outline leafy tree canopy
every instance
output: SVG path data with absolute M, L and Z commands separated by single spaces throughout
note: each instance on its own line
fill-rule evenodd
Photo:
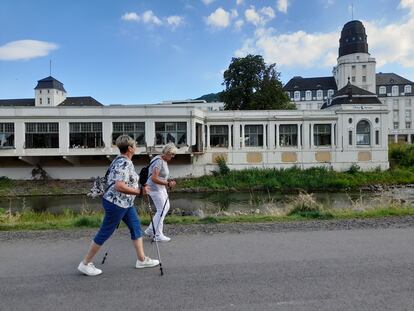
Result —
M 223 74 L 225 90 L 220 93 L 220 98 L 225 104 L 225 110 L 256 110 L 279 109 L 295 109 L 294 105 L 284 91 L 283 86 L 279 78 L 281 73 L 276 71 L 276 64 L 265 65 L 263 57 L 259 55 L 248 55 L 242 58 L 233 58 L 228 68 Z

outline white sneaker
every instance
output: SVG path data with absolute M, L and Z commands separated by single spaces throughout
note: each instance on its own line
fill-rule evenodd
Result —
M 139 268 L 143 268 L 154 267 L 159 265 L 159 260 L 148 258 L 150 257 L 145 257 L 144 261 L 139 261 L 141 260 L 137 259 L 135 267 L 139 269 Z
M 90 276 L 94 276 L 98 275 L 102 273 L 102 270 L 96 268 L 92 262 L 90 262 L 87 264 L 85 265 L 82 260 L 78 266 L 78 270 L 84 274 Z
M 144 231 L 145 235 L 146 235 L 150 237 L 153 237 L 153 231 L 151 227 L 149 227 Z
M 153 240 L 159 242 L 168 242 L 172 239 L 171 238 L 164 235 L 158 235 L 160 236 L 156 236 Z

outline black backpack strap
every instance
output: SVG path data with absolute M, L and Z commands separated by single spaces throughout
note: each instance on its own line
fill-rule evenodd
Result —
M 154 158 L 150 163 L 148 166 L 148 171 L 149 173 L 149 169 L 154 162 L 155 164 L 155 161 L 160 159 L 162 158 Z M 153 173 L 149 174 L 147 180 L 149 179 L 152 174 Z
M 110 172 L 110 171 L 114 164 L 117 160 L 117 157 L 110 165 L 105 175 L 105 179 L 106 181 L 108 176 Z M 116 183 L 114 182 L 112 183 L 108 186 L 106 188 L 104 194 Z

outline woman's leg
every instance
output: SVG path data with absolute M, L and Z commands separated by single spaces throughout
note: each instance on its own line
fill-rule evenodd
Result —
M 153 224 L 155 227 L 157 236 L 162 235 L 163 235 L 163 222 L 166 215 L 170 207 L 167 191 L 164 192 L 158 192 L 150 193 L 150 195 L 156 208 L 156 213 L 153 218 Z
M 135 208 L 136 207 L 130 207 L 122 219 L 129 229 L 130 231 L 131 239 L 133 242 L 134 248 L 136 252 L 137 257 L 140 261 L 144 261 L 145 257 L 145 253 L 144 252 L 142 234 L 140 220 Z
M 83 263 L 86 264 L 92 261 L 92 260 L 103 244 L 113 233 L 120 222 L 125 213 L 127 209 L 121 208 L 110 202 L 103 200 L 103 206 L 105 210 L 105 214 L 104 219 L 99 230 L 94 239 L 86 255 L 83 260 Z

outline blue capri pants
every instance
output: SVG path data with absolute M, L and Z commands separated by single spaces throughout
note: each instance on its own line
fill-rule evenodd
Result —
M 140 220 L 135 208 L 136 207 L 123 208 L 116 205 L 110 202 L 105 199 L 103 199 L 102 203 L 105 211 L 105 215 L 103 221 L 99 230 L 93 240 L 97 245 L 103 245 L 106 240 L 111 236 L 117 227 L 121 220 L 126 224 L 130 231 L 130 235 L 132 240 L 138 240 L 142 235 Z

